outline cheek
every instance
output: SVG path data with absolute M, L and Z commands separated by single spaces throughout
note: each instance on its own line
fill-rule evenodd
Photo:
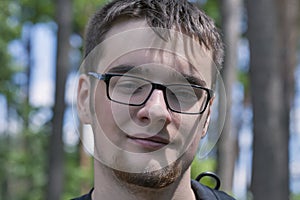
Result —
M 201 116 L 193 115 L 183 115 L 181 119 L 179 124 L 178 122 L 178 130 L 179 130 L 181 134 L 185 135 L 186 137 L 195 139 L 195 137 L 201 133 L 203 129 L 204 124 L 204 120 L 202 118 L 202 114 Z
M 177 130 L 175 141 L 178 141 L 178 143 L 184 154 L 185 153 L 192 154 L 191 157 L 195 156 L 193 154 L 197 151 L 199 140 L 200 142 L 201 137 L 201 133 L 203 129 L 203 121 L 200 116 L 192 116 L 184 115 L 183 117 L 182 115 L 180 122 L 180 126 Z
M 199 143 L 201 139 L 201 136 L 197 136 L 193 141 L 184 154 L 182 158 L 182 160 L 186 169 L 190 166 L 194 159 L 196 154 L 197 154 L 198 146 Z
M 188 131 L 190 131 L 189 137 L 188 135 L 185 140 L 187 147 L 186 145 L 186 150 L 185 155 L 188 160 L 193 160 L 194 157 L 198 149 L 199 143 L 201 139 L 201 133 L 203 129 L 201 127 L 203 126 L 199 124 L 200 125 L 196 127 L 198 128 L 195 128 L 187 130 Z
M 131 116 L 133 112 L 129 109 L 129 106 L 124 105 L 116 103 L 111 101 L 107 98 L 106 93 L 103 94 L 103 86 L 99 85 L 96 91 L 95 96 L 95 101 L 94 108 L 95 112 L 94 119 L 94 124 L 96 128 L 97 132 L 101 132 L 103 134 L 95 134 L 95 139 L 97 140 L 101 139 L 99 135 L 105 136 L 107 138 L 115 145 L 120 146 L 124 140 L 128 131 L 125 127 L 132 127 L 132 120 Z
M 117 125 L 116 127 L 115 122 L 111 107 L 112 102 L 107 98 L 105 88 L 105 84 L 101 84 L 99 83 L 95 91 L 94 102 L 94 117 L 93 115 L 94 126 L 98 128 L 96 128 L 97 132 L 100 132 L 104 134 L 99 134 L 95 133 L 95 139 L 102 139 L 97 135 L 105 135 L 109 140 L 113 142 L 116 141 L 118 130 Z
M 192 156 L 193 158 L 196 152 L 197 152 L 199 143 L 201 139 L 201 134 L 199 133 L 197 133 L 195 137 L 194 138 L 194 139 L 191 144 L 190 149 L 189 147 L 188 151 Z
M 95 122 L 99 124 L 101 127 L 109 122 L 111 121 L 107 119 L 109 119 L 111 115 L 110 108 L 110 103 L 106 95 L 105 85 L 99 83 L 95 91 L 94 102 L 95 118 Z

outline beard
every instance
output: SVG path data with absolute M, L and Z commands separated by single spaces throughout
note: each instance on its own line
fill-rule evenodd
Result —
M 175 162 L 159 170 L 153 171 L 148 171 L 141 173 L 131 173 L 122 171 L 114 170 L 113 171 L 117 179 L 128 184 L 133 185 L 139 186 L 143 187 L 156 189 L 163 188 L 173 183 L 181 176 L 183 168 L 182 166 L 182 162 L 181 161 Z

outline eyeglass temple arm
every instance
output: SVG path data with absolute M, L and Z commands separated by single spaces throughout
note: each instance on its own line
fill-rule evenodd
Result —
M 105 75 L 94 72 L 88 72 L 88 75 L 92 76 L 100 80 L 105 80 Z

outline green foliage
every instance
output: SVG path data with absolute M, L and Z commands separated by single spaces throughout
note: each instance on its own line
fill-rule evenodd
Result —
M 19 23 L 18 24 L 16 19 L 15 21 L 16 10 L 10 1 L 6 0 L 0 2 L 0 11 L 1 9 L 0 16 L 0 59 L 1 63 L 0 84 L 0 94 L 3 94 L 11 96 L 9 92 L 11 88 L 10 89 L 10 84 L 11 76 L 13 75 L 14 71 L 14 70 L 11 66 L 10 56 L 7 51 L 7 47 L 9 42 L 18 37 L 20 34 L 21 27 Z
M 250 73 L 246 72 L 239 70 L 237 73 L 237 78 L 239 82 L 240 83 L 242 84 L 244 88 L 244 92 L 245 100 L 247 100 L 247 98 L 248 98 L 250 94 L 249 95 L 250 91 L 250 85 L 249 74 Z
M 212 158 L 208 158 L 204 160 L 200 160 L 197 158 L 195 158 L 191 166 L 191 177 L 192 179 L 196 179 L 196 177 L 200 174 L 204 172 L 214 172 L 216 168 L 216 160 Z M 215 187 L 215 183 L 213 179 L 209 178 L 203 178 L 203 180 L 201 180 L 201 184 L 202 182 L 203 184 L 213 188 Z
M 65 180 L 67 183 L 64 190 L 63 199 L 69 199 L 73 198 L 77 196 L 81 196 L 83 193 L 87 193 L 93 186 L 93 172 L 92 163 L 90 168 L 82 168 L 80 165 L 78 156 L 77 152 L 72 152 L 74 153 L 68 153 L 66 154 L 65 171 Z M 82 188 L 86 189 L 86 191 L 81 191 Z M 92 162 L 92 157 L 91 159 L 91 164 Z
M 29 21 L 33 23 L 44 22 L 52 21 L 54 18 L 54 6 L 55 6 L 52 0 L 19 0 L 18 5 L 22 7 L 20 15 L 20 22 L 23 23 Z
M 300 200 L 300 194 L 292 194 L 291 199 L 292 200 Z
M 0 181 L 3 187 L 6 183 L 7 191 L 1 191 L 1 193 L 7 192 L 7 199 L 28 199 L 35 200 L 42 199 L 44 189 L 45 189 L 46 178 L 45 175 L 45 168 L 47 159 L 45 155 L 47 154 L 47 150 L 46 146 L 47 142 L 47 134 L 44 132 L 35 132 L 28 130 L 24 130 L 23 134 L 19 134 L 13 137 L 6 136 L 2 136 L 1 141 L 1 162 L 5 166 L 2 166 L 0 170 L 0 174 L 5 178 Z
M 208 15 L 209 16 L 214 20 L 216 24 L 220 27 L 221 23 L 221 18 L 220 5 L 219 0 L 206 0 L 205 3 L 202 3 L 203 1 L 198 0 L 199 7 L 205 11 Z
M 22 66 L 14 61 L 8 51 L 8 47 L 11 42 L 17 40 L 22 41 L 22 30 L 24 25 L 55 21 L 55 1 L 49 0 L 0 0 L 0 58 L 1 62 L 0 85 L 0 96 L 5 98 L 7 105 L 7 120 L 13 122 L 6 131 L 0 134 L 0 199 L 29 200 L 33 200 L 44 199 L 47 182 L 48 150 L 48 139 L 51 127 L 47 121 L 41 128 L 31 124 L 31 118 L 40 108 L 33 107 L 28 101 L 28 97 L 25 90 L 27 83 L 18 84 L 14 81 L 17 74 L 27 75 L 27 66 Z M 74 196 L 82 194 L 82 185 L 91 188 L 93 184 L 93 175 L 92 167 L 87 169 L 82 169 L 78 160 L 78 150 L 71 152 L 65 152 L 65 166 L 64 199 L 69 199 Z M 89 16 L 106 1 L 93 0 L 88 2 L 82 0 L 72 0 L 74 15 L 73 32 L 82 35 Z
M 82 36 L 83 36 L 84 30 L 85 27 L 88 22 L 88 20 L 92 13 L 93 13 L 98 9 L 106 2 L 108 2 L 108 0 L 90 0 L 87 4 L 86 1 L 80 0 L 75 0 L 73 1 L 74 21 L 74 31 Z

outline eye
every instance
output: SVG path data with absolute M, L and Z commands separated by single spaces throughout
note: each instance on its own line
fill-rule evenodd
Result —
M 137 88 L 139 84 L 134 81 L 124 80 L 126 81 L 119 81 L 116 85 L 117 87 L 124 88 L 129 88 L 127 89 L 133 88 Z
M 115 90 L 118 92 L 125 93 L 132 93 L 138 89 L 139 87 L 139 83 L 135 82 L 137 81 L 127 80 L 120 80 L 115 84 L 114 89 Z
M 114 92 L 116 92 L 121 94 L 132 95 L 137 95 L 142 94 L 146 92 L 151 88 L 151 84 L 142 80 L 128 77 L 122 77 L 124 78 L 120 78 L 112 85 Z
M 176 86 L 171 88 L 171 96 L 181 102 L 194 102 L 198 100 L 198 96 L 193 88 L 188 86 Z

